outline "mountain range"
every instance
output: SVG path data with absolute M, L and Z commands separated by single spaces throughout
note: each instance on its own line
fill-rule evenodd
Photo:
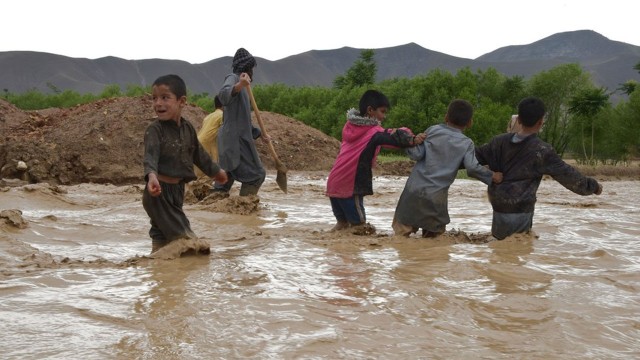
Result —
M 640 76 L 633 67 L 640 62 L 640 46 L 611 40 L 592 30 L 575 31 L 558 33 L 529 44 L 503 47 L 474 59 L 461 58 L 426 49 L 414 43 L 374 50 L 378 81 L 401 77 L 412 78 L 438 68 L 453 73 L 466 66 L 474 71 L 491 67 L 508 76 L 520 75 L 526 78 L 564 63 L 577 63 L 590 74 L 595 84 L 613 91 L 622 83 L 632 79 L 639 80 Z M 57 90 L 72 90 L 81 93 L 100 93 L 105 86 L 117 84 L 124 88 L 129 85 L 149 86 L 159 75 L 173 73 L 182 76 L 192 93 L 217 93 L 225 77 L 231 70 L 232 56 L 222 57 L 200 64 L 192 64 L 184 61 L 156 59 L 130 60 L 114 57 L 105 57 L 96 59 L 74 58 L 49 53 L 26 51 L 0 52 L 0 91 L 18 93 L 34 89 L 47 93 Z M 331 50 L 313 50 L 273 61 L 256 57 L 258 65 L 255 71 L 254 84 L 272 84 L 279 83 L 290 86 L 313 86 L 330 87 L 337 76 L 342 75 L 357 61 L 363 49 L 345 47 Z

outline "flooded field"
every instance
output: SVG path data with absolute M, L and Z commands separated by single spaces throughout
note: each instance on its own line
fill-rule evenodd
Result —
M 387 176 L 374 178 L 375 195 L 364 198 L 369 222 L 377 228 L 375 236 L 328 232 L 334 223 L 328 199 L 323 195 L 326 173 L 301 172 L 289 174 L 289 194 L 281 193 L 270 173 L 260 194 L 259 210 L 246 216 L 199 203 L 184 207 L 196 233 L 211 244 L 210 256 L 189 256 L 170 260 L 150 259 L 149 220 L 141 205 L 142 186 L 118 186 L 87 184 L 72 186 L 25 185 L 0 191 L 0 230 L 0 348 L 5 359 L 82 358 L 116 359 L 315 358 L 558 359 L 628 359 L 640 356 L 640 181 L 605 181 L 603 195 L 583 197 L 572 193 L 550 179 L 541 183 L 534 221 L 535 236 L 519 235 L 500 241 L 477 241 L 490 238 L 491 210 L 483 183 L 471 180 L 456 180 L 450 190 L 451 223 L 446 234 L 436 239 L 392 237 L 391 218 L 406 178 Z

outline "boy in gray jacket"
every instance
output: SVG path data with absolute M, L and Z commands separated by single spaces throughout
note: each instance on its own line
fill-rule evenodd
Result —
M 444 124 L 440 124 L 429 127 L 426 131 L 426 138 L 422 144 L 405 150 L 409 157 L 416 162 L 398 202 L 394 217 L 392 226 L 396 235 L 408 236 L 422 227 L 422 237 L 434 237 L 444 232 L 450 220 L 448 212 L 448 189 L 455 179 L 458 171 L 462 166 L 466 169 L 469 176 L 476 178 L 487 184 L 501 181 L 502 173 L 492 171 L 480 165 L 475 156 L 475 148 L 472 140 L 462 133 L 472 125 L 473 106 L 468 102 L 461 99 L 455 99 L 449 104 Z

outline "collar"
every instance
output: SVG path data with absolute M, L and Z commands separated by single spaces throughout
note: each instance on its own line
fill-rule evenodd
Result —
M 360 116 L 358 109 L 352 108 L 347 111 L 347 121 L 354 125 L 359 126 L 379 126 L 382 124 L 377 119 L 373 118 Z

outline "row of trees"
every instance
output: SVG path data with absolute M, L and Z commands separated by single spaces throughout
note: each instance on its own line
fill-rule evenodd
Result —
M 442 122 L 449 102 L 456 98 L 466 99 L 475 106 L 474 125 L 465 133 L 477 144 L 487 143 L 494 135 L 504 132 L 511 115 L 516 113 L 518 101 L 527 96 L 537 96 L 545 102 L 547 109 L 544 127 L 540 135 L 562 155 L 568 153 L 586 163 L 626 161 L 640 156 L 640 88 L 637 81 L 630 80 L 611 93 L 607 89 L 595 86 L 586 72 L 577 64 L 565 64 L 537 74 L 526 80 L 521 76 L 506 76 L 491 68 L 474 72 L 465 67 L 454 74 L 439 69 L 411 79 L 401 78 L 375 82 L 376 68 L 373 50 L 364 50 L 351 68 L 343 75 L 335 78 L 333 88 L 307 87 L 293 88 L 279 84 L 257 87 L 254 93 L 262 109 L 286 115 L 300 120 L 339 139 L 347 108 L 357 107 L 359 98 L 366 89 L 376 88 L 388 96 L 392 105 L 384 126 L 389 127 L 407 126 L 415 131 L 422 131 L 432 125 Z M 625 98 L 612 105 L 611 97 L 616 92 Z M 633 68 L 640 72 L 640 62 Z
M 334 80 L 333 87 L 294 87 L 278 84 L 255 86 L 253 91 L 261 110 L 279 113 L 296 119 L 339 139 L 347 109 L 357 107 L 360 96 L 366 89 L 375 88 L 386 94 L 392 106 L 384 125 L 388 127 L 406 126 L 417 132 L 442 121 L 448 104 L 454 98 L 464 98 L 475 106 L 474 125 L 465 133 L 477 144 L 484 143 L 497 134 L 504 132 L 510 116 L 516 112 L 518 102 L 525 96 L 538 96 L 545 102 L 547 109 L 545 125 L 540 137 L 552 144 L 559 154 L 569 153 L 581 161 L 593 163 L 600 161 L 625 161 L 640 156 L 640 88 L 635 80 L 629 81 L 616 90 L 625 94 L 625 98 L 614 105 L 607 89 L 596 87 L 578 64 L 565 64 L 537 74 L 526 80 L 520 76 L 506 76 L 491 68 L 474 72 L 465 67 L 454 74 L 439 69 L 411 79 L 400 78 L 375 82 L 377 70 L 373 50 L 363 50 L 359 58 L 347 72 Z M 97 95 L 87 94 L 82 95 L 72 91 L 61 91 L 52 86 L 52 95 L 30 90 L 23 94 L 12 94 L 5 90 L 4 98 L 22 109 L 31 110 L 53 107 L 68 107 L 102 98 L 121 96 L 139 96 L 150 92 L 149 88 L 130 86 L 123 91 L 118 85 L 110 85 Z M 204 94 L 189 94 L 189 101 L 208 111 L 213 111 L 213 95 Z M 640 61 L 634 68 L 640 72 Z

